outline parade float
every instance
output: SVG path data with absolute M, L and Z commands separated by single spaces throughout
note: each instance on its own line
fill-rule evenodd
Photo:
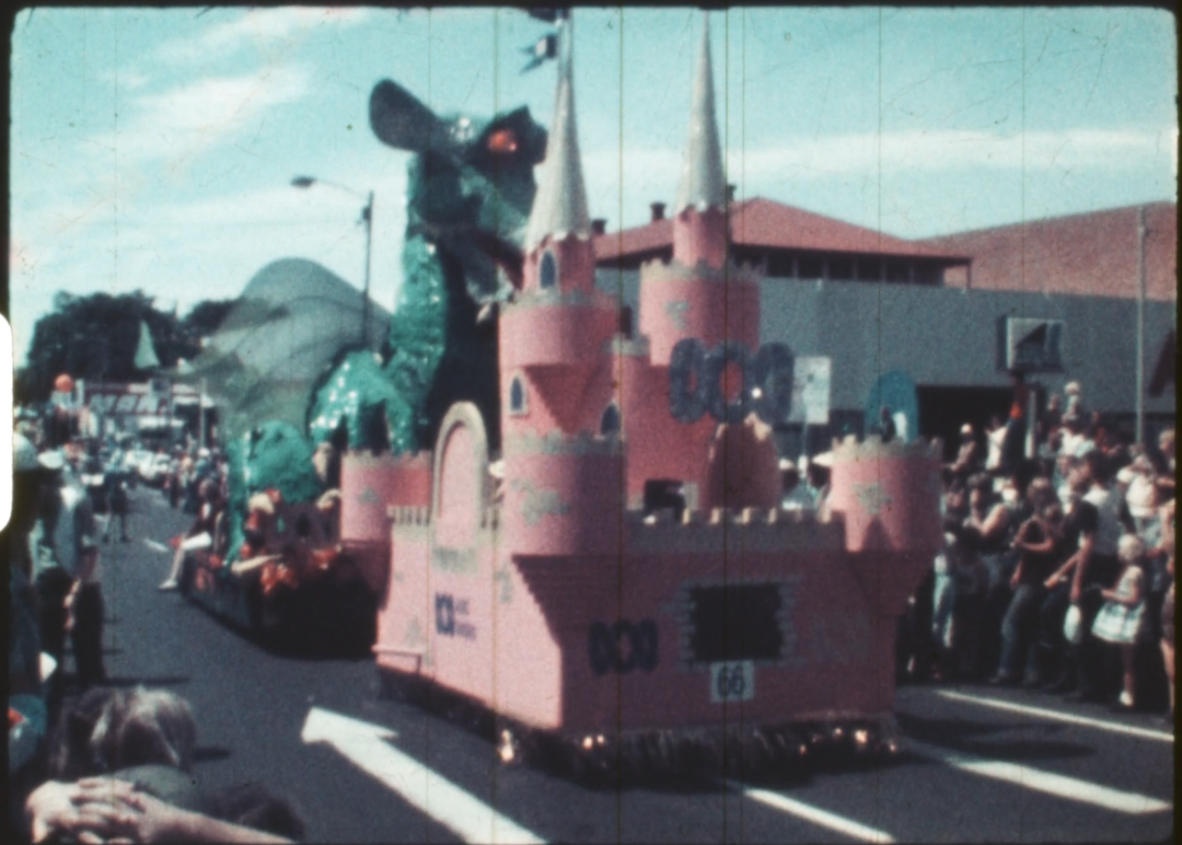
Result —
M 218 615 L 276 645 L 330 644 L 348 629 L 368 630 L 371 646 L 376 602 L 385 591 L 389 570 L 389 506 L 426 506 L 430 500 L 430 447 L 448 407 L 461 400 L 477 403 L 495 432 L 498 419 L 497 322 L 488 318 L 521 282 L 521 244 L 536 189 L 532 170 L 544 156 L 547 134 L 523 106 L 484 120 L 467 114 L 439 117 L 398 84 L 387 80 L 376 85 L 370 100 L 370 125 L 383 143 L 412 154 L 408 168 L 407 222 L 402 253 L 403 280 L 395 313 L 388 317 L 374 302 L 364 309 L 352 286 L 310 261 L 284 258 L 260 270 L 194 365 L 189 378 L 202 378 L 219 403 L 230 461 L 228 505 L 209 542 L 190 542 L 179 584 L 185 594 Z M 338 468 L 316 471 L 314 455 Z
M 499 312 L 500 457 L 492 456 L 488 417 L 474 403 L 454 403 L 439 427 L 431 462 L 430 503 L 390 507 L 389 575 L 378 612 L 376 664 L 389 685 L 459 699 L 495 715 L 496 740 L 502 760 L 557 755 L 580 771 L 673 770 L 699 759 L 763 767 L 806 753 L 812 739 L 843 739 L 866 749 L 891 747 L 896 619 L 939 549 L 939 443 L 847 439 L 833 444 L 829 498 L 819 511 L 783 511 L 772 425 L 786 420 L 792 400 L 793 355 L 785 345 L 759 343 L 760 303 L 758 273 L 729 262 L 726 191 L 715 119 L 708 42 L 703 34 L 689 144 L 673 217 L 673 259 L 641 267 L 639 333 L 621 332 L 618 301 L 596 287 L 591 232 L 578 147 L 569 54 L 564 58 L 544 170 L 526 236 L 521 288 Z M 373 487 L 344 485 L 343 506 L 366 499 Z
M 261 521 L 272 527 L 261 548 L 258 583 L 266 565 L 330 569 L 344 559 L 377 600 L 374 657 L 385 690 L 454 703 L 492 718 L 500 759 L 559 758 L 579 772 L 675 769 L 697 761 L 771 767 L 807 753 L 813 741 L 837 739 L 868 750 L 892 747 L 896 620 L 939 549 L 939 443 L 847 439 L 833 443 L 829 494 L 819 510 L 782 511 L 774 425 L 787 421 L 793 399 L 793 354 L 784 344 L 760 344 L 760 274 L 728 259 L 728 203 L 716 122 L 708 38 L 703 32 L 686 161 L 674 210 L 672 259 L 642 266 L 637 332 L 622 324 L 620 303 L 595 285 L 595 260 L 576 129 L 569 46 L 561 57 L 554 118 L 537 195 L 523 174 L 513 197 L 530 199 L 524 238 L 503 237 L 480 261 L 502 261 L 501 285 L 473 286 L 461 259 L 422 264 L 448 250 L 444 224 L 408 226 L 408 281 L 383 352 L 353 351 L 322 381 L 306 417 L 311 441 L 347 429 L 338 499 L 325 505 L 321 488 L 275 497 Z M 374 89 L 370 118 L 378 137 L 401 148 L 424 149 L 450 136 L 386 82 Z M 364 406 L 384 411 L 387 442 L 365 449 L 359 422 Z M 390 397 L 349 379 L 345 367 L 363 367 L 395 388 Z M 250 474 L 238 506 L 269 487 L 260 467 Z M 516 147 L 503 126 L 480 136 L 487 149 Z M 267 456 L 266 434 L 244 435 L 256 462 Z M 452 243 L 475 242 L 452 226 Z M 272 570 L 273 590 L 292 589 Z

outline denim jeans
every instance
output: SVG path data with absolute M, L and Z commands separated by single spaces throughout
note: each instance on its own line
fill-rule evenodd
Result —
M 1038 656 L 1034 641 L 1039 624 L 1040 612 L 1046 592 L 1042 585 L 1022 584 L 1016 589 L 1005 613 L 1001 628 L 1002 645 L 999 672 L 1006 677 L 1017 678 L 1024 651 L 1026 655 L 1024 676 L 1028 680 L 1033 680 L 1038 674 Z

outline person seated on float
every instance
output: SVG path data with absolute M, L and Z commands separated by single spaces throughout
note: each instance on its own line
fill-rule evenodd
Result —
M 781 458 L 779 464 L 782 481 L 782 492 L 780 505 L 783 510 L 815 510 L 817 505 L 813 490 L 802 479 L 796 464 L 790 458 Z
M 323 511 L 330 510 L 340 498 L 341 455 L 338 449 L 331 441 L 327 440 L 319 443 L 313 453 L 312 462 L 318 477 L 325 490 L 317 502 L 318 508 Z
M 201 482 L 198 493 L 200 503 L 195 520 L 188 531 L 177 545 L 168 577 L 158 588 L 163 592 L 178 589 L 178 580 L 185 555 L 189 551 L 215 548 L 214 540 L 219 528 L 220 521 L 224 508 L 218 483 L 214 479 L 208 478 Z

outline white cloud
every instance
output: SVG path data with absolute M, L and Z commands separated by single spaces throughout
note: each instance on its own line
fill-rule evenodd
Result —
M 94 143 L 117 152 L 120 158 L 147 159 L 168 158 L 182 160 L 205 150 L 249 126 L 267 108 L 301 100 L 311 89 L 312 75 L 306 68 L 294 66 L 266 67 L 254 73 L 236 76 L 212 77 L 162 92 L 141 95 L 132 99 L 132 117 L 115 132 L 96 138 Z
M 97 75 L 100 79 L 126 90 L 135 90 L 143 87 L 151 81 L 151 77 L 145 74 L 130 68 L 122 68 L 117 71 L 104 71 Z
M 1089 171 L 1098 177 L 1130 169 L 1160 170 L 1168 159 L 1171 174 L 1176 173 L 1176 129 L 1158 131 L 1080 129 L 1004 135 L 958 130 L 908 130 L 884 133 L 862 133 L 801 139 L 774 148 L 732 149 L 727 156 L 729 181 L 742 184 L 740 193 L 748 196 L 766 192 L 769 186 L 791 182 L 876 178 L 880 167 L 885 178 L 899 175 L 950 174 L 968 169 L 1068 173 L 1077 181 L 1087 179 Z M 625 213 L 659 199 L 670 199 L 675 193 L 683 163 L 682 149 L 625 150 L 622 160 L 618 149 L 594 150 L 583 156 L 591 204 L 609 212 L 617 210 L 622 194 Z
M 290 47 L 292 42 L 319 27 L 331 26 L 345 28 L 362 24 L 372 16 L 373 10 L 366 8 L 324 8 L 284 7 L 278 8 L 248 10 L 241 18 L 211 25 L 197 38 L 175 39 L 165 43 L 156 52 L 157 58 L 172 63 L 206 61 L 227 55 L 252 44 L 265 52 L 274 47 Z

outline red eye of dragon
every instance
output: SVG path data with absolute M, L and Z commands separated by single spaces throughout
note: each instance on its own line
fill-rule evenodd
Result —
M 494 153 L 503 154 L 510 154 L 516 152 L 517 148 L 517 140 L 514 132 L 510 129 L 501 129 L 490 134 L 487 143 L 488 150 Z

